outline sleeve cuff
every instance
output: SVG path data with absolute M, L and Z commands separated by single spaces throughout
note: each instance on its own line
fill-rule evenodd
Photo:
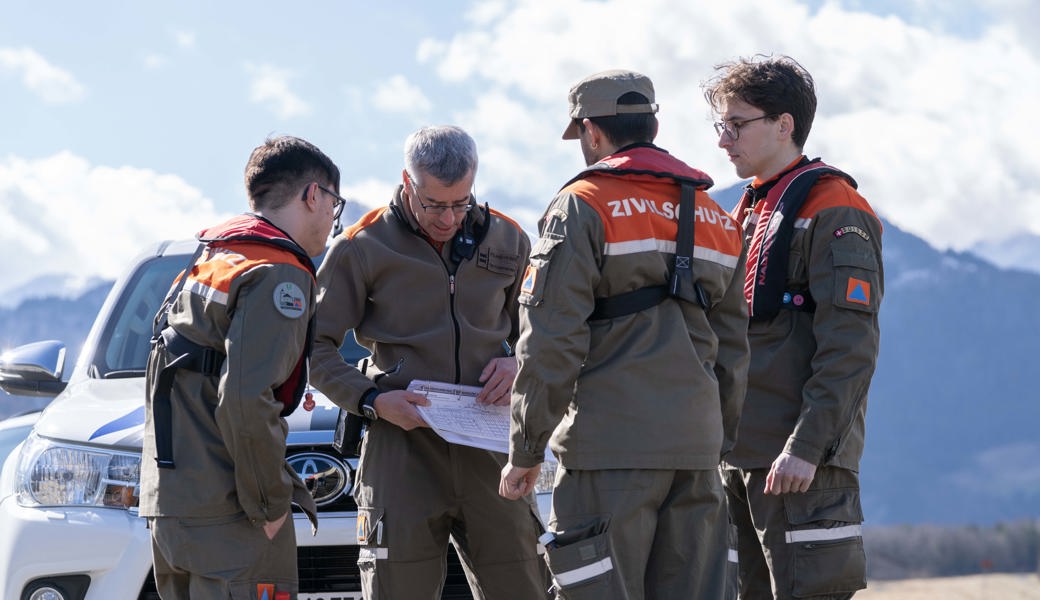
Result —
M 819 448 L 807 442 L 791 437 L 787 442 L 783 451 L 811 463 L 819 466 L 824 452 Z

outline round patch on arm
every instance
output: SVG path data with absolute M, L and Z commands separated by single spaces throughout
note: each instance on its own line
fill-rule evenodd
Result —
M 273 297 L 275 307 L 279 313 L 286 317 L 294 319 L 303 315 L 306 309 L 306 297 L 302 289 L 294 283 L 290 282 L 284 282 L 276 286 Z

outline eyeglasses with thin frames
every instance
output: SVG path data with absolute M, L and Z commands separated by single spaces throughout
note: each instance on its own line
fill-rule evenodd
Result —
M 346 203 L 346 199 L 341 196 L 337 193 L 319 184 L 316 186 L 321 190 L 334 197 L 335 198 L 333 206 L 333 210 L 334 220 L 339 220 Z
M 715 130 L 720 137 L 725 133 L 734 141 L 738 140 L 741 128 L 750 123 L 764 119 L 779 116 L 771 113 L 757 117 L 740 121 L 736 120 L 730 121 L 721 121 L 713 123 Z
M 442 216 L 446 211 L 450 210 L 456 215 L 464 215 L 471 210 L 473 198 L 471 194 L 464 203 L 452 204 L 436 204 L 438 203 L 425 204 L 416 184 L 409 174 L 408 180 L 419 204 L 425 213 L 437 216 Z

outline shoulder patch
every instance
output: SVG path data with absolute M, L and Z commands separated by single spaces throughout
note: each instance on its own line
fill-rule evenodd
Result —
M 866 231 L 859 227 L 850 225 L 842 227 L 834 231 L 834 237 L 839 238 L 849 234 L 853 234 L 858 235 L 866 241 L 870 241 L 870 236 Z
M 870 296 L 871 292 L 870 283 L 864 280 L 853 277 L 849 277 L 847 281 L 846 290 L 846 301 L 863 305 L 870 306 L 871 302 Z
M 290 282 L 283 282 L 276 286 L 273 296 L 273 299 L 276 310 L 284 316 L 293 319 L 295 319 L 303 315 L 306 309 L 306 297 L 302 289 L 294 283 Z
M 521 292 L 529 295 L 533 294 L 538 276 L 538 268 L 528 265 L 525 271 L 524 277 L 521 288 Z

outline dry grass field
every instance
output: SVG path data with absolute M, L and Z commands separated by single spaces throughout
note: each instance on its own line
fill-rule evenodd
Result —
M 855 600 L 1040 600 L 1040 576 L 1033 574 L 1012 574 L 1002 573 L 958 577 L 881 581 L 870 581 L 868 589 L 855 594 Z

